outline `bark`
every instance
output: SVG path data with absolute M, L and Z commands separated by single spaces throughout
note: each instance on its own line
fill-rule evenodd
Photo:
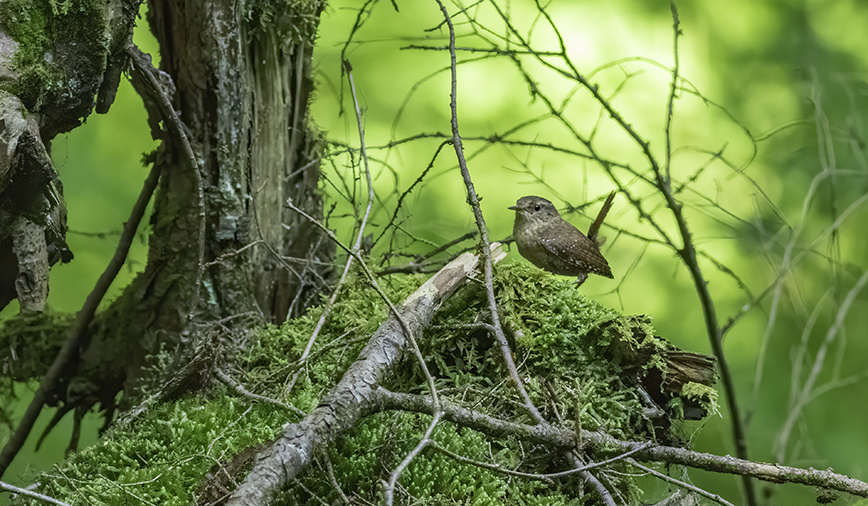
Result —
M 265 14 L 255 5 L 244 11 L 233 1 L 199 1 L 187 2 L 151 1 L 148 20 L 161 46 L 161 90 L 181 120 L 193 155 L 172 135 L 165 118 L 154 118 L 155 109 L 149 107 L 152 128 L 162 120 L 163 128 L 152 133 L 164 140 L 154 160 L 161 172 L 161 181 L 155 199 L 147 267 L 96 324 L 91 345 L 83 354 L 82 373 L 111 394 L 134 386 L 146 357 L 163 342 L 181 346 L 180 358 L 192 351 L 207 322 L 245 313 L 258 321 L 280 322 L 304 309 L 311 296 L 322 288 L 326 272 L 311 262 L 329 262 L 332 250 L 321 245 L 320 234 L 285 211 L 282 203 L 291 198 L 316 218 L 322 217 L 322 203 L 318 188 L 317 138 L 306 127 L 312 44 L 322 3 L 279 6 L 282 11 Z M 284 257 L 302 258 L 295 268 Z M 289 28 L 296 29 L 300 35 L 288 39 Z M 286 19 L 291 25 L 282 30 L 279 23 Z M 305 19 L 304 24 L 292 25 L 296 19 Z M 89 371 L 99 371 L 95 379 Z
M 421 339 L 422 332 L 442 303 L 475 272 L 478 276 L 479 255 L 464 253 L 435 274 L 407 299 L 398 310 L 400 315 L 392 314 L 376 331 L 353 365 L 346 371 L 341 380 L 319 404 L 317 408 L 298 423 L 286 425 L 278 439 L 261 453 L 254 468 L 226 503 L 231 506 L 249 506 L 270 504 L 273 497 L 287 482 L 295 478 L 311 461 L 316 452 L 377 407 L 377 392 L 385 377 L 412 348 L 408 330 L 417 341 Z M 492 255 L 496 263 L 506 256 L 499 243 L 492 243 Z
M 323 1 L 281 3 L 198 0 L 183 2 L 156 0 L 150 3 L 148 20 L 161 48 L 160 71 L 153 71 L 157 83 L 143 83 L 142 73 L 130 73 L 135 87 L 143 95 L 153 136 L 163 141 L 151 158 L 161 177 L 154 199 L 147 265 L 143 271 L 90 326 L 83 346 L 45 398 L 62 413 L 71 408 L 86 409 L 100 403 L 111 412 L 118 392 L 130 393 L 138 385 L 147 356 L 166 343 L 178 351 L 179 363 L 195 349 L 209 322 L 245 314 L 248 319 L 234 318 L 241 332 L 253 322 L 279 322 L 301 313 L 325 284 L 334 249 L 311 224 L 283 207 L 288 198 L 315 218 L 322 218 L 322 198 L 319 192 L 318 136 L 306 127 L 312 49 Z M 88 2 L 88 12 L 45 4 L 49 18 L 45 33 L 58 36 L 52 49 L 39 48 L 33 65 L 24 70 L 11 63 L 28 31 L 5 30 L 12 19 L 35 19 L 33 12 L 16 11 L 18 4 L 5 3 L 0 42 L 0 79 L 32 80 L 47 68 L 72 83 L 60 93 L 41 81 L 42 86 L 20 87 L 21 97 L 3 94 L 0 184 L 0 259 L 14 258 L 14 251 L 27 251 L 30 256 L 0 270 L 0 299 L 21 297 L 15 286 L 28 289 L 27 309 L 40 310 L 47 294 L 46 253 L 49 261 L 71 258 L 64 241 L 66 211 L 59 192 L 62 188 L 48 156 L 47 142 L 57 133 L 76 127 L 95 107 L 102 113 L 110 107 L 121 75 L 137 52 L 131 48 L 131 33 L 139 1 Z M 21 215 L 42 225 L 46 232 L 37 245 L 16 244 L 6 231 Z M 25 168 L 33 174 L 22 213 L 6 213 L 17 201 Z M 70 391 L 69 385 L 83 385 L 89 394 L 85 400 Z M 37 272 L 19 280 L 18 264 Z M 56 66 L 46 67 L 41 55 L 50 53 Z

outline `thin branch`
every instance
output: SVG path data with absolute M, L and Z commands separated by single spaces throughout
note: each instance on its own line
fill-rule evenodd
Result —
M 22 495 L 38 500 L 59 506 L 71 506 L 70 504 L 53 498 L 49 496 L 11 485 L 4 482 L 0 481 L 0 490 L 3 490 Z
M 514 363 L 511 350 L 500 323 L 499 313 L 493 289 L 493 271 L 488 232 L 467 164 L 464 156 L 462 142 L 458 126 L 457 103 L 457 66 L 455 48 L 455 32 L 451 17 L 441 0 L 436 0 L 449 30 L 449 39 L 451 70 L 451 84 L 450 103 L 453 144 L 467 192 L 467 200 L 471 207 L 481 236 L 484 274 L 484 284 L 496 338 L 500 344 L 501 352 L 517 389 L 523 400 L 525 409 L 540 423 L 545 423 L 545 421 L 532 401 L 523 384 Z
M 670 0 L 670 5 L 673 22 L 673 47 L 674 65 L 671 71 L 672 75 L 670 91 L 668 99 L 666 119 L 664 128 L 666 141 L 665 160 L 664 170 L 666 187 L 671 188 L 671 175 L 670 175 L 672 151 L 671 142 L 671 127 L 674 114 L 674 102 L 676 97 L 677 85 L 679 77 L 679 62 L 678 39 L 681 34 L 680 25 L 676 4 L 674 0 Z
M 324 460 L 329 480 L 332 486 L 337 492 L 343 504 L 347 505 L 351 505 L 352 501 L 346 496 L 336 478 L 331 460 L 330 459 L 327 452 L 324 452 Z
M 425 272 L 425 268 L 447 263 L 453 259 L 457 254 L 447 260 L 433 261 L 424 261 L 434 256 L 463 241 L 474 238 L 477 232 L 471 231 L 459 237 L 440 246 L 429 252 L 422 255 L 416 255 L 412 263 L 405 265 L 388 267 L 378 272 L 377 275 L 383 275 L 404 272 L 414 273 L 415 272 Z
M 649 442 L 646 446 L 641 446 L 622 454 L 600 462 L 595 462 L 576 468 L 554 473 L 525 473 L 505 468 L 497 464 L 492 464 L 471 459 L 452 452 L 436 443 L 432 441 L 431 448 L 459 462 L 509 475 L 553 483 L 553 478 L 559 478 L 568 476 L 599 467 L 603 467 L 615 462 L 622 460 L 651 445 Z
M 547 425 L 531 425 L 507 421 L 466 408 L 456 403 L 443 400 L 441 404 L 445 420 L 486 434 L 491 437 L 510 437 L 533 443 L 551 445 L 564 449 L 577 448 L 580 441 L 587 447 L 592 447 L 596 455 L 619 455 L 638 448 L 632 458 L 642 461 L 681 465 L 713 472 L 747 476 L 775 483 L 795 483 L 832 489 L 868 498 L 868 483 L 829 470 L 803 469 L 775 464 L 750 461 L 729 456 L 721 456 L 674 447 L 658 445 L 646 446 L 648 442 L 626 441 L 618 440 L 598 431 L 583 430 L 577 435 L 575 430 Z M 381 409 L 401 410 L 430 414 L 434 411 L 430 398 L 424 396 L 392 392 L 379 387 L 377 391 L 378 403 Z
M 132 62 L 131 72 L 145 83 L 148 87 L 147 92 L 156 103 L 172 137 L 173 142 L 179 146 L 183 160 L 196 179 L 196 185 L 199 213 L 199 222 L 197 276 L 190 308 L 188 314 L 188 321 L 192 321 L 195 309 L 198 304 L 202 278 L 205 268 L 204 258 L 206 223 L 206 203 L 204 195 L 204 185 L 202 171 L 186 133 L 186 128 L 171 103 L 157 76 L 158 71 L 150 61 L 150 57 L 146 55 L 134 45 L 130 45 L 126 51 Z
M 431 436 L 435 427 L 440 421 L 443 415 L 443 411 L 436 411 L 427 429 L 422 438 L 413 450 L 406 456 L 395 470 L 390 474 L 389 479 L 384 485 L 384 503 L 388 506 L 392 506 L 394 499 L 394 491 L 398 479 L 407 467 L 421 452 L 424 448 L 433 443 Z
M 159 181 L 160 169 L 154 163 L 147 177 L 129 218 L 124 224 L 123 230 L 116 250 L 108 265 L 97 281 L 93 290 L 87 297 L 85 302 L 69 332 L 67 339 L 43 378 L 17 429 L 0 452 L 0 478 L 23 445 L 47 399 L 48 393 L 56 389 L 65 368 L 76 357 L 87 334 L 87 329 L 99 305 L 111 284 L 124 264 L 135 236 L 136 230 L 145 213 L 149 201 Z
M 785 445 L 791 431 L 796 422 L 800 417 L 804 408 L 812 398 L 815 384 L 825 364 L 825 358 L 829 348 L 835 340 L 844 324 L 845 319 L 853 303 L 860 294 L 868 281 L 868 269 L 860 277 L 853 288 L 848 292 L 838 309 L 834 323 L 828 330 L 824 340 L 817 351 L 812 368 L 800 392 L 794 405 L 790 410 L 776 443 L 782 447 Z
M 353 249 L 356 253 L 360 252 L 364 233 L 374 200 L 374 193 L 367 155 L 363 122 L 352 74 L 352 66 L 348 60 L 344 60 L 344 69 L 347 74 L 353 100 L 360 142 L 360 146 L 368 190 L 368 199 L 364 215 L 359 225 L 359 229 Z M 350 270 L 354 256 L 348 256 L 343 272 L 331 295 L 299 360 L 303 368 L 319 334 L 324 325 L 345 282 Z M 301 371 L 300 367 L 295 373 L 286 389 L 287 393 L 291 391 Z
M 627 462 L 649 474 L 650 474 L 660 479 L 674 484 L 678 486 L 691 491 L 697 494 L 701 495 L 726 506 L 734 506 L 733 504 L 725 500 L 716 494 L 713 494 L 700 488 L 680 480 L 671 477 L 665 474 L 659 472 L 646 466 L 641 465 L 632 458 L 628 458 Z
M 293 204 L 290 198 L 285 205 L 291 209 L 300 214 L 318 227 L 340 247 L 345 250 L 348 254 L 356 258 L 372 285 L 379 295 L 389 307 L 391 314 L 393 314 L 401 326 L 407 337 L 411 342 L 413 351 L 428 382 L 429 387 L 436 404 L 438 400 L 437 392 L 433 377 L 430 372 L 425 362 L 417 343 L 406 322 L 403 318 L 398 310 L 379 285 L 373 272 L 361 256 L 358 251 L 349 249 L 340 241 L 334 233 L 317 220 Z
M 394 223 L 398 215 L 404 200 L 412 191 L 417 185 L 421 184 L 425 177 L 433 167 L 434 163 L 443 147 L 447 145 L 448 141 L 443 141 L 438 147 L 426 168 L 422 172 L 416 179 L 399 197 L 393 214 L 388 223 L 384 226 L 382 231 L 378 237 L 372 242 L 375 246 Z
M 234 380 L 225 372 L 219 368 L 214 370 L 213 374 L 217 379 L 236 392 L 245 397 L 272 405 L 291 412 L 302 417 L 308 414 L 293 406 L 268 397 L 256 394 L 248 391 L 239 383 Z

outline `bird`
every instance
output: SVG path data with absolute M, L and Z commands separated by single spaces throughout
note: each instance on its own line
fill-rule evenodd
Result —
M 609 278 L 614 278 L 608 263 L 600 251 L 601 243 L 596 240 L 597 232 L 614 198 L 614 191 L 607 199 L 597 218 L 590 228 L 588 237 L 571 224 L 562 218 L 555 206 L 547 199 L 537 196 L 526 196 L 519 198 L 516 205 L 508 207 L 515 212 L 513 237 L 521 255 L 535 265 L 554 274 L 577 277 L 576 283 L 580 286 L 590 273 Z

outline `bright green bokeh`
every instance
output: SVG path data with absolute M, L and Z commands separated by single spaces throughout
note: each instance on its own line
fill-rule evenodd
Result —
M 672 175 L 683 182 L 701 166 L 710 165 L 683 196 L 697 245 L 733 270 L 757 296 L 774 280 L 787 239 L 766 195 L 789 225 L 804 227 L 795 251 L 801 252 L 866 190 L 866 164 L 860 144 L 865 127 L 868 13 L 856 0 L 837 2 L 680 2 L 680 73 L 713 104 L 682 91 L 674 106 Z M 407 189 L 428 165 L 442 139 L 424 139 L 386 149 L 386 143 L 422 133 L 449 132 L 449 64 L 447 52 L 400 49 L 411 44 L 444 46 L 446 32 L 435 2 L 399 2 L 400 11 L 381 1 L 347 49 L 360 99 L 378 201 L 370 228 L 377 237 L 393 212 L 399 193 Z M 458 93 L 460 124 L 470 168 L 493 240 L 510 235 L 513 216 L 506 208 L 522 195 L 539 194 L 562 205 L 579 205 L 614 188 L 596 164 L 538 148 L 493 146 L 471 138 L 499 134 L 547 111 L 506 58 L 460 53 Z M 735 376 L 739 404 L 753 415 L 747 428 L 752 459 L 774 461 L 773 447 L 788 412 L 793 351 L 815 306 L 822 307 L 809 347 L 812 358 L 832 322 L 840 302 L 867 266 L 866 210 L 859 206 L 840 228 L 836 247 L 816 243 L 785 286 L 769 341 L 759 396 L 753 399 L 755 371 L 771 307 L 771 296 L 736 323 L 723 344 Z M 612 2 L 553 2 L 549 5 L 575 63 L 608 96 L 622 85 L 612 102 L 662 161 L 672 53 L 672 22 L 668 4 L 623 0 Z M 64 183 L 72 231 L 99 232 L 119 231 L 146 174 L 138 159 L 152 147 L 139 99 L 125 82 L 109 115 L 91 117 L 86 125 L 53 141 L 53 155 Z M 710 349 L 692 281 L 668 248 L 650 246 L 604 227 L 605 252 L 617 279 L 592 278 L 581 288 L 584 294 L 625 312 L 649 314 L 660 333 L 682 348 L 705 352 Z M 864 462 L 868 441 L 864 431 L 868 393 L 865 377 L 813 400 L 790 439 L 786 463 L 834 470 L 862 479 L 868 478 Z M 340 71 L 340 52 L 355 21 L 360 2 L 333 1 L 323 16 L 315 58 L 317 88 L 312 117 L 331 139 L 357 147 L 359 142 L 348 86 Z M 422 184 L 405 200 L 401 226 L 418 238 L 441 244 L 475 228 L 451 147 L 445 147 Z M 601 156 L 642 169 L 647 165 L 638 149 L 584 91 L 528 59 L 526 68 L 542 91 L 559 100 L 572 96 L 563 113 L 587 136 L 598 125 L 595 142 Z M 50 304 L 58 311 L 76 311 L 113 253 L 117 236 L 100 239 L 70 233 L 75 262 L 53 268 Z M 831 348 L 826 362 L 839 364 L 840 378 L 862 373 L 868 354 L 866 296 L 858 296 L 846 320 L 846 348 Z M 702 260 L 721 325 L 749 300 L 734 280 Z M 509 14 L 539 48 L 556 49 L 556 41 L 530 2 L 510 2 Z M 734 452 L 726 409 L 721 416 L 707 420 L 693 443 L 698 450 L 723 454 Z M 835 180 L 836 215 L 831 214 L 831 184 L 823 184 L 803 220 L 803 203 L 812 181 L 832 154 L 838 169 L 853 171 Z M 581 149 L 562 126 L 549 119 L 524 128 L 521 138 Z M 606 223 L 650 235 L 649 229 L 620 194 Z M 694 483 L 734 500 L 739 484 L 735 478 L 691 471 Z M 339 205 L 337 215 L 350 209 L 337 190 L 342 176 L 353 186 L 351 173 L 337 160 L 339 171 L 325 164 L 326 192 Z M 775 503 L 810 503 L 814 494 L 807 486 L 770 486 Z M 131 270 L 124 270 L 109 294 L 111 299 L 144 263 L 144 246 L 137 242 Z M 489 3 L 470 10 L 481 23 L 500 27 Z M 431 247 L 398 233 L 392 247 L 425 251 Z M 586 230 L 600 201 L 568 220 Z M 724 107 L 758 142 L 756 159 L 744 170 L 755 148 L 749 137 L 714 104 Z M 351 242 L 351 217 L 331 221 L 346 242 Z M 719 150 L 751 179 L 742 176 L 708 155 Z M 676 230 L 663 211 L 651 207 L 672 237 Z M 829 122 L 829 133 L 817 132 L 815 119 Z M 534 183 L 527 170 L 542 178 L 551 188 Z M 478 40 L 462 36 L 458 45 L 478 44 Z M 820 384 L 832 377 L 828 364 Z M 359 203 L 366 194 L 356 181 Z M 717 203 L 732 214 L 721 213 L 710 204 Z M 637 197 L 647 197 L 653 190 L 647 186 Z M 449 11 L 462 22 L 454 4 Z M 828 291 L 839 280 L 837 295 Z M 514 251 L 508 261 L 522 261 Z

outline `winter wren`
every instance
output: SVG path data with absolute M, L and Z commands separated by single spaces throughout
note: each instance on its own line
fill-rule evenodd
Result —
M 519 199 L 515 205 L 508 208 L 516 212 L 513 233 L 514 240 L 521 255 L 535 265 L 554 274 L 578 277 L 577 282 L 581 286 L 589 272 L 613 279 L 609 265 L 600 252 L 599 244 L 596 240 L 596 232 L 611 204 L 612 194 L 589 232 L 591 239 L 562 218 L 557 210 L 549 200 L 536 196 L 526 196 Z

